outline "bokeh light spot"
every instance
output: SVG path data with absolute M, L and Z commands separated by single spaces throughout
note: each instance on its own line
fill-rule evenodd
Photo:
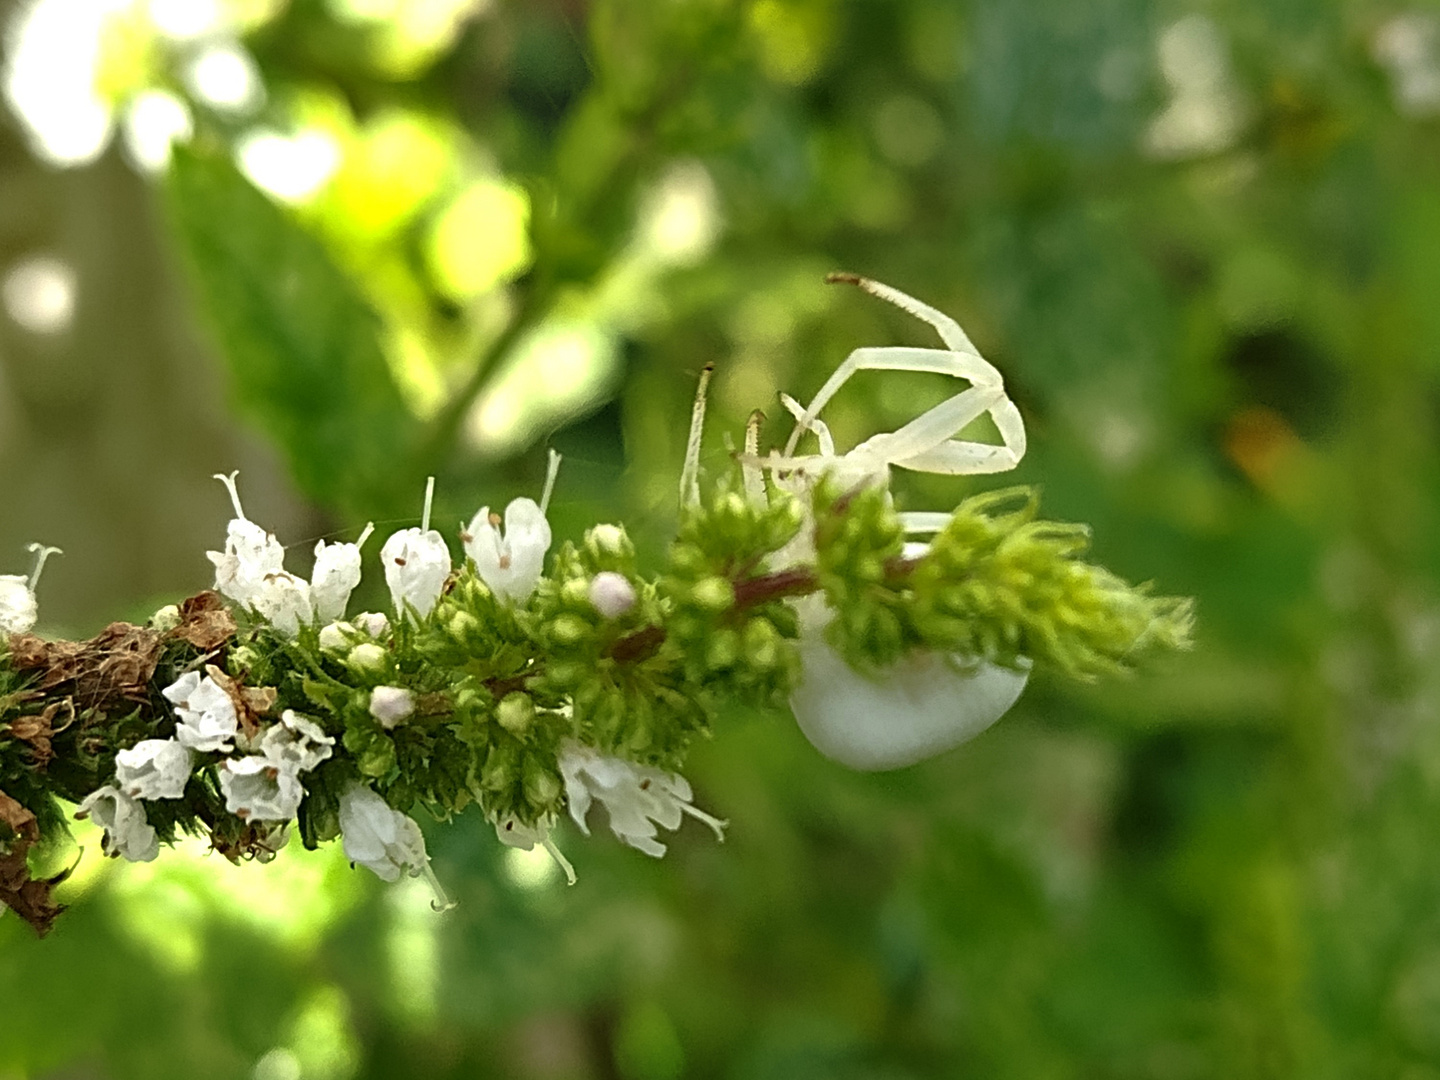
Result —
M 426 256 L 438 288 L 457 300 L 470 299 L 515 276 L 529 266 L 533 256 L 528 234 L 530 209 L 528 195 L 516 185 L 486 178 L 467 187 L 437 218 L 430 233 Z
M 319 192 L 338 168 L 342 155 L 338 142 L 328 133 L 315 129 L 304 129 L 290 137 L 268 130 L 251 132 L 240 141 L 237 156 L 241 169 L 252 182 L 278 199 L 291 203 L 304 202 Z
M 220 111 L 244 114 L 254 111 L 264 100 L 264 90 L 258 69 L 248 52 L 233 42 L 224 42 L 207 47 L 194 58 L 188 69 L 188 83 L 197 98 Z
M 193 133 L 193 121 L 188 106 L 174 95 L 162 90 L 146 90 L 131 100 L 124 113 L 122 127 L 126 150 L 136 165 L 148 172 L 157 172 L 165 168 L 169 161 L 173 143 L 187 141 Z
M 14 321 L 28 331 L 38 334 L 54 334 L 66 330 L 73 320 L 77 291 L 76 273 L 68 263 L 50 255 L 38 255 L 21 260 L 6 274 L 3 285 L 3 301 L 7 312 Z

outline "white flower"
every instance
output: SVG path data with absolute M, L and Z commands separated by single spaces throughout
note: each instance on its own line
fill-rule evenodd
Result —
M 350 594 L 361 580 L 361 547 L 373 530 L 373 525 L 368 524 L 355 543 L 327 543 L 320 540 L 315 549 L 315 562 L 310 585 L 315 618 L 327 622 L 343 618 Z
M 249 606 L 285 635 L 293 637 L 298 633 L 300 625 L 312 623 L 315 617 L 310 584 L 283 569 L 267 574 L 259 585 L 252 592 Z
M 421 527 L 398 531 L 387 540 L 380 553 L 393 603 L 399 615 L 404 616 L 410 607 L 419 618 L 425 618 L 433 609 L 440 596 L 451 569 L 450 554 L 440 533 L 428 527 L 433 496 L 434 477 L 428 481 Z
M 636 598 L 635 588 L 624 575 L 611 571 L 603 571 L 595 575 L 589 589 L 589 599 L 598 612 L 606 619 L 614 619 L 628 612 L 634 605 Z
M 412 818 L 393 809 L 374 791 L 360 784 L 353 784 L 340 796 L 339 819 L 344 853 L 351 862 L 363 865 L 387 882 L 396 882 L 403 874 L 426 877 L 437 897 L 432 904 L 438 911 L 450 906 L 431 868 L 420 828 Z
M 229 599 L 246 607 L 253 607 L 257 593 L 263 588 L 267 575 L 283 572 L 284 549 L 275 537 L 262 527 L 248 520 L 243 512 L 235 482 L 236 472 L 228 475 L 218 474 L 214 477 L 225 485 L 230 495 L 236 516 L 228 524 L 225 552 L 206 552 L 216 569 L 215 588 Z
M 176 740 L 147 739 L 128 749 L 119 751 L 116 756 L 116 784 L 130 797 L 140 799 L 172 799 L 181 797 L 193 768 L 193 752 Z
M 234 702 L 226 691 L 209 676 L 201 677 L 196 671 L 184 673 L 161 693 L 176 706 L 178 723 L 175 737 L 181 745 L 200 752 L 233 752 L 231 741 L 236 735 L 238 723 Z
M 482 506 L 462 535 L 465 551 L 474 562 L 480 577 L 499 598 L 517 604 L 525 604 L 533 593 L 543 572 L 544 559 L 552 541 L 551 530 L 544 513 L 534 500 L 522 497 L 512 500 L 506 508 L 503 534 L 500 516 Z
M 283 712 L 279 722 L 269 727 L 260 738 L 258 748 L 263 756 L 282 768 L 296 774 L 312 770 L 331 757 L 335 739 L 326 735 L 319 724 L 288 709 Z
M 695 817 L 711 827 L 721 841 L 726 823 L 691 806 L 693 794 L 689 784 L 679 775 L 599 753 L 571 740 L 561 747 L 559 762 L 571 815 L 582 831 L 589 835 L 586 819 L 592 800 L 599 800 L 608 812 L 612 831 L 624 842 L 654 857 L 663 856 L 667 848 L 655 839 L 658 825 L 671 830 L 678 828 L 685 814 Z
M 35 593 L 30 589 L 28 576 L 7 574 L 0 576 L 0 632 L 11 634 L 26 633 L 34 627 L 38 617 L 38 605 Z
M 1028 668 L 1020 670 L 923 651 L 914 652 L 887 668 L 878 679 L 856 671 L 824 640 L 823 626 L 829 611 L 820 604 L 801 604 L 801 679 L 791 695 L 791 707 L 802 731 L 821 754 L 852 768 L 869 771 L 900 768 L 946 751 L 980 734 L 1011 708 L 1027 683 Z
M 497 838 L 506 846 L 529 851 L 538 845 L 544 848 L 565 873 L 568 885 L 575 885 L 577 878 L 573 867 L 550 838 L 552 821 L 541 822 L 533 826 L 525 824 L 511 815 L 494 821 Z
M 413 693 L 405 688 L 382 685 L 372 689 L 369 711 L 388 730 L 415 712 L 415 701 Z
M 102 849 L 106 855 L 122 857 L 130 861 L 147 862 L 154 860 L 158 854 L 158 839 L 154 828 L 149 825 L 142 805 L 113 786 L 106 785 L 91 793 L 78 807 L 76 818 L 90 817 L 103 828 Z
M 288 821 L 295 817 L 304 792 L 295 770 L 289 765 L 281 765 L 268 756 L 249 756 L 226 760 L 221 763 L 220 785 L 226 800 L 226 810 L 246 821 Z
M 391 631 L 390 622 L 385 613 L 371 612 L 366 612 L 356 616 L 353 621 L 355 626 L 373 638 L 379 639 Z
M 60 549 L 33 543 L 27 549 L 36 555 L 36 563 L 30 575 L 0 575 L 0 633 L 13 634 L 26 633 L 32 629 L 38 619 L 38 606 L 35 591 L 45 563 L 50 555 L 60 553 Z

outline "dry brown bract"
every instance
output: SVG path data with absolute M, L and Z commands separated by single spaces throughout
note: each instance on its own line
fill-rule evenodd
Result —
M 161 655 L 161 637 L 156 631 L 117 621 L 87 642 L 46 641 L 32 634 L 15 635 L 10 640 L 11 662 L 16 670 L 41 672 L 34 689 L 49 691 L 63 687 L 79 711 L 94 708 L 105 709 L 123 702 L 139 703 L 148 700 L 148 684 Z
M 277 699 L 278 693 L 275 687 L 254 688 L 246 686 L 215 665 L 207 665 L 205 670 L 208 675 L 233 701 L 238 719 L 247 737 L 254 737 L 259 731 L 258 719 L 270 713 Z
M 236 633 L 236 624 L 220 595 L 216 592 L 207 590 L 187 599 L 180 606 L 181 624 L 169 632 L 169 637 L 187 642 L 202 652 L 210 652 L 220 647 Z
M 26 857 L 30 848 L 38 839 L 39 832 L 34 814 L 4 792 L 0 792 L 0 855 L 0 903 L 14 911 L 18 916 L 31 925 L 40 936 L 47 934 L 64 907 L 54 902 L 50 892 L 69 875 L 69 869 L 48 879 L 31 879 Z

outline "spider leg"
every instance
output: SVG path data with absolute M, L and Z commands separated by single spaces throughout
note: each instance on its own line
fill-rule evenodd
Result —
M 827 283 L 842 283 L 853 284 L 874 296 L 890 303 L 926 322 L 933 327 L 950 350 L 981 356 L 979 351 L 954 319 L 893 287 L 853 274 L 838 273 L 827 276 Z
M 806 417 L 806 411 L 794 398 L 782 392 L 780 399 L 785 408 L 807 429 L 815 431 L 822 456 L 834 456 L 835 450 L 833 438 L 826 424 L 814 416 Z
M 1013 403 L 1005 396 L 988 409 L 1002 438 L 1003 446 L 955 439 L 946 440 L 914 455 L 890 458 L 893 464 L 912 470 L 947 475 L 999 473 L 1015 468 L 1026 452 L 1027 442 L 1023 421 Z
M 875 435 L 850 452 L 865 450 L 902 467 L 945 474 L 997 472 L 1013 468 L 1024 454 L 1026 445 L 1023 421 L 1005 393 L 1001 374 L 981 357 L 964 352 L 906 347 L 856 349 L 841 365 L 798 420 L 785 454 L 789 457 L 800 434 L 815 422 L 814 417 L 844 381 L 859 370 L 898 370 L 944 374 L 971 381 L 971 387 L 936 406 L 894 432 Z M 991 415 L 1002 438 L 1003 446 L 954 439 L 950 437 L 987 411 Z
M 855 350 L 839 365 L 809 404 L 787 443 L 784 452 L 786 456 L 793 454 L 799 439 L 835 394 L 856 372 L 864 370 L 893 370 L 943 374 L 967 379 L 976 386 L 993 386 L 1003 389 L 1003 378 L 996 369 L 976 353 L 912 347 L 863 347 Z

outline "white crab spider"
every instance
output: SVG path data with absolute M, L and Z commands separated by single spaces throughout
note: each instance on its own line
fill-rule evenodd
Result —
M 867 369 L 940 373 L 967 380 L 971 386 L 894 431 L 873 436 L 840 457 L 845 463 L 878 471 L 892 464 L 916 471 L 950 475 L 998 473 L 1014 468 L 1026 452 L 1026 437 L 1022 419 L 1005 392 L 1002 376 L 981 354 L 955 320 L 893 288 L 854 275 L 834 274 L 827 281 L 853 283 L 871 294 L 892 303 L 934 327 L 946 349 L 905 347 L 861 348 L 854 350 L 826 381 L 808 407 L 797 413 L 797 423 L 781 455 L 766 459 L 766 469 L 812 471 L 834 466 L 834 444 L 818 415 L 853 374 Z M 1002 445 L 963 440 L 953 437 L 985 412 L 990 415 L 1002 439 Z M 813 429 L 822 443 L 820 456 L 794 457 L 800 437 Z M 793 400 L 786 399 L 786 406 L 795 412 Z
M 1023 418 L 1005 392 L 1002 376 L 979 352 L 955 320 L 891 287 L 849 274 L 833 274 L 826 280 L 854 284 L 931 324 L 947 348 L 857 348 L 840 365 L 806 408 L 783 393 L 780 399 L 797 423 L 782 453 L 758 454 L 758 417 L 752 416 L 741 458 L 747 495 L 757 501 L 766 499 L 762 470 L 770 470 L 777 486 L 808 501 L 808 492 L 826 474 L 845 484 L 888 483 L 890 466 L 945 475 L 998 473 L 1014 468 L 1026 452 Z M 969 657 L 917 653 L 902 659 L 878 679 L 856 672 L 824 641 L 823 630 L 833 616 L 819 596 L 796 601 L 801 618 L 802 677 L 790 700 L 803 734 L 826 756 L 856 769 L 873 770 L 900 768 L 953 747 L 983 732 L 1014 704 L 1028 679 L 1028 669 L 1003 668 Z M 833 436 L 818 414 L 855 372 L 866 370 L 934 372 L 968 380 L 970 386 L 893 432 L 875 435 L 843 454 L 836 454 Z M 681 484 L 682 502 L 698 501 L 698 454 L 708 368 L 702 377 Z M 907 536 L 931 535 L 945 529 L 951 515 L 932 511 L 899 514 Z M 1001 445 L 958 439 L 958 432 L 987 412 L 1000 434 Z M 777 568 L 814 556 L 810 528 L 776 556 Z M 796 456 L 801 436 L 814 432 L 819 454 Z M 906 555 L 921 555 L 927 545 L 909 541 Z

